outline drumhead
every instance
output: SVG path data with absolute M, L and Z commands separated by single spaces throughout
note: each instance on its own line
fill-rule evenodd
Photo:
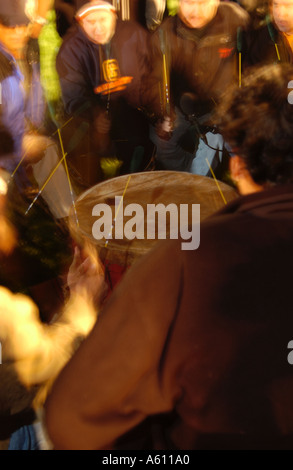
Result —
M 105 181 L 94 186 L 78 197 L 75 204 L 76 213 L 72 209 L 70 216 L 70 226 L 73 237 L 81 246 L 85 240 L 96 247 L 102 260 L 106 259 L 112 262 L 124 265 L 133 263 L 134 260 L 148 251 L 155 245 L 161 236 L 156 226 L 155 239 L 136 239 L 130 240 L 125 237 L 122 239 L 96 240 L 93 231 L 94 224 L 98 217 L 92 214 L 94 207 L 98 204 L 105 204 L 110 207 L 113 219 L 117 209 L 116 198 L 124 196 L 120 208 L 120 217 L 122 217 L 124 209 L 130 204 L 137 204 L 144 209 L 145 218 L 150 204 L 156 205 L 162 204 L 166 207 L 170 204 L 175 204 L 178 208 L 182 205 L 188 205 L 188 221 L 192 222 L 192 204 L 200 204 L 200 222 L 225 206 L 225 204 L 236 198 L 238 194 L 236 190 L 230 186 L 214 179 L 188 173 L 169 171 L 156 171 L 152 172 L 135 173 L 130 175 L 125 175 Z M 167 227 L 166 238 L 169 238 L 170 232 L 169 221 L 167 216 Z M 125 224 L 132 217 L 124 216 L 123 223 Z M 147 222 L 144 220 L 145 227 Z

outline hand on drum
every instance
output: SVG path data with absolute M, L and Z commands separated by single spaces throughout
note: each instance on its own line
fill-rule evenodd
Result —
M 156 128 L 156 132 L 159 138 L 163 139 L 164 140 L 169 140 L 171 137 L 174 126 L 174 123 L 171 117 L 167 116 L 165 116 L 163 120 L 157 123 Z
M 100 112 L 100 114 L 95 118 L 94 125 L 95 129 L 98 134 L 109 134 L 109 133 L 111 129 L 111 121 L 107 113 L 108 112 Z
M 96 151 L 102 156 L 106 156 L 110 152 L 111 154 L 111 140 L 110 136 L 111 126 L 111 121 L 106 111 L 101 111 L 94 121 L 94 139 Z
M 25 162 L 29 164 L 33 164 L 38 162 L 44 157 L 46 149 L 51 146 L 54 145 L 54 141 L 53 141 L 46 136 L 38 134 L 37 132 L 29 132 L 24 135 L 22 143 L 22 151 L 25 158 Z
M 70 291 L 70 295 L 80 295 L 92 303 L 97 307 L 101 304 L 107 292 L 107 285 L 105 281 L 103 266 L 95 254 L 87 247 L 82 250 L 76 245 L 74 252 L 74 257 L 67 276 L 67 283 Z

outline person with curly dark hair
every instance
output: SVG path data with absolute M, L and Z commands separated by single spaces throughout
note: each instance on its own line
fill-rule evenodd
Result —
M 219 109 L 218 125 L 222 130 L 223 136 L 237 154 L 236 158 L 244 163 L 251 180 L 263 189 L 272 185 L 293 182 L 293 153 L 292 149 L 293 141 L 292 131 L 293 127 L 293 107 L 289 96 L 292 77 L 292 66 L 284 63 L 283 67 L 271 66 L 258 69 L 252 73 L 252 68 L 248 73 L 242 88 L 234 91 Z M 232 159 L 230 164 L 234 167 L 236 159 Z

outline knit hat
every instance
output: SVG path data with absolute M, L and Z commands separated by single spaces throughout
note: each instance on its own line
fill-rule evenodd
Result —
M 27 25 L 30 21 L 28 17 L 26 16 L 25 12 L 26 0 L 0 0 L 0 23 L 4 25 L 4 26 L 13 27 L 21 25 Z
M 94 0 L 92 1 L 87 3 L 80 8 L 77 12 L 75 17 L 77 21 L 79 21 L 83 19 L 89 14 L 95 11 L 105 10 L 113 12 L 117 12 L 115 8 L 111 3 L 106 0 Z

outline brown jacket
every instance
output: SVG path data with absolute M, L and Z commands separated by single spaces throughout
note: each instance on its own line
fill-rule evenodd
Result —
M 180 20 L 179 16 L 167 17 L 152 37 L 153 70 L 152 77 L 154 81 L 153 88 L 158 94 L 158 83 L 161 83 L 161 102 L 164 102 L 166 91 L 164 76 L 163 56 L 165 55 L 167 77 L 169 74 L 169 98 L 172 105 L 180 106 L 180 100 L 183 93 L 189 92 L 193 93 L 196 99 L 196 113 L 199 117 L 209 111 L 218 100 L 229 84 L 238 79 L 238 48 L 237 39 L 248 26 L 249 22 L 249 17 L 247 12 L 235 3 L 221 2 L 216 15 L 208 25 L 201 29 L 193 29 L 188 27 Z M 161 112 L 157 103 L 157 113 Z
M 195 251 L 182 251 L 178 242 L 164 243 L 134 265 L 113 294 L 91 333 L 57 380 L 46 406 L 47 427 L 56 449 L 106 449 L 110 448 L 179 449 L 215 449 L 219 448 L 274 449 L 281 447 L 293 449 L 293 441 L 286 438 L 293 433 L 293 367 L 288 360 L 288 344 L 293 338 L 292 293 L 293 239 L 293 186 L 289 184 L 240 198 L 201 225 L 201 246 Z

